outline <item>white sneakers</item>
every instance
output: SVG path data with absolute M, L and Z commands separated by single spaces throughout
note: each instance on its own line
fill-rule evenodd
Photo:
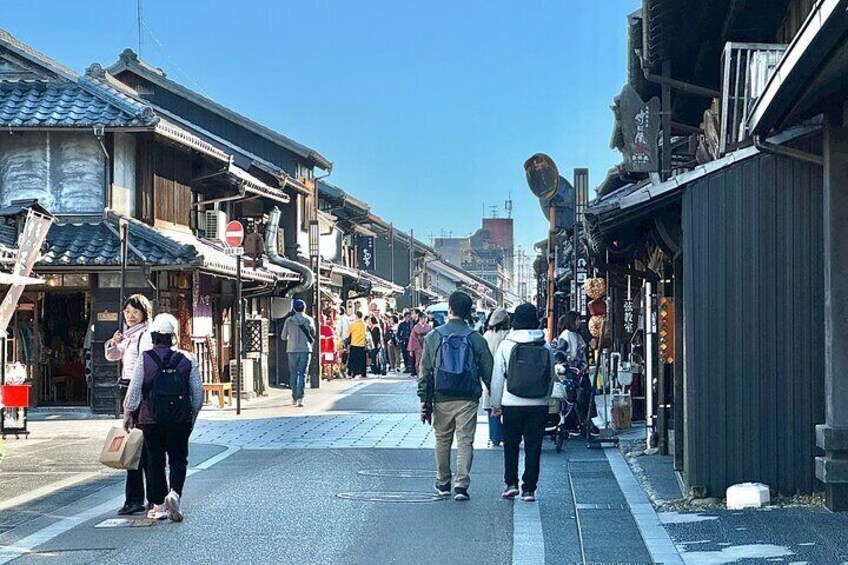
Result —
M 183 515 L 180 508 L 180 497 L 173 489 L 166 497 L 163 505 L 167 512 L 167 515 L 170 520 L 174 522 L 181 522 L 183 519 Z
M 147 518 L 155 520 L 163 520 L 168 517 L 168 513 L 165 504 L 159 505 L 153 505 L 151 509 L 147 513 Z

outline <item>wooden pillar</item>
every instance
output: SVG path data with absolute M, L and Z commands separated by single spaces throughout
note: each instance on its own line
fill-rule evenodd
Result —
M 683 289 L 683 256 L 681 251 L 674 259 L 674 313 L 675 317 L 674 338 L 675 345 L 673 398 L 672 402 L 674 422 L 674 469 L 682 472 L 684 465 L 684 416 L 684 332 Z

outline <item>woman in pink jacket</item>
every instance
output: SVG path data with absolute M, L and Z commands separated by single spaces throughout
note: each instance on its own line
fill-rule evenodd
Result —
M 412 328 L 407 348 L 413 364 L 413 376 L 417 376 L 420 367 L 424 338 L 433 329 L 427 321 L 426 314 L 416 309 L 414 315 L 415 324 Z
M 148 328 L 152 315 L 152 308 L 148 299 L 140 294 L 134 294 L 127 298 L 123 305 L 123 314 L 127 329 L 122 333 L 119 329 L 105 345 L 105 358 L 110 361 L 121 361 L 121 374 L 117 383 L 120 405 L 122 405 L 142 352 L 152 349 L 151 337 Z M 118 515 L 130 515 L 146 511 L 145 496 L 145 482 L 143 472 L 146 461 L 146 454 L 143 448 L 139 470 L 128 470 L 125 491 L 125 502 L 122 508 L 118 511 Z

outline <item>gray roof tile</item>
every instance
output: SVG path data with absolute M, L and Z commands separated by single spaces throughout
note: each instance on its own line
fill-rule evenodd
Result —
M 150 119 L 130 113 L 74 83 L 63 81 L 56 82 L 34 81 L 1 81 L 0 86 L 0 125 L 16 127 L 82 127 L 98 125 L 109 127 L 130 127 L 147 125 Z

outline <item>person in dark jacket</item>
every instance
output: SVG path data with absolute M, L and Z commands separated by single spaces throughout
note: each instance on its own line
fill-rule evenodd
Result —
M 149 484 L 152 508 L 148 511 L 147 518 L 158 520 L 168 518 L 176 522 L 182 521 L 181 500 L 188 467 L 189 438 L 203 402 L 202 382 L 197 361 L 193 354 L 174 349 L 177 342 L 178 322 L 171 314 L 158 314 L 150 325 L 150 331 L 153 349 L 144 353 L 136 368 L 124 404 L 124 428 L 128 430 L 138 426 L 144 434 L 144 442 L 147 453 L 147 476 Z M 163 415 L 154 413 L 152 392 L 155 388 L 156 379 L 160 377 L 160 367 L 167 367 L 175 372 L 175 381 L 184 383 L 189 394 L 190 410 L 180 416 L 180 421 L 164 420 Z M 170 474 L 166 480 L 166 455 Z
M 383 331 L 380 322 L 376 316 L 372 315 L 368 321 L 368 327 L 372 340 L 373 347 L 369 352 L 369 354 L 372 374 L 384 374 L 383 363 L 382 355 L 383 347 Z
M 466 321 L 473 305 L 472 298 L 460 291 L 456 291 L 449 296 L 449 321 L 437 330 L 430 331 L 423 340 L 422 357 L 418 380 L 418 394 L 421 401 L 422 420 L 431 419 L 436 441 L 435 453 L 437 472 L 435 489 L 440 496 L 449 496 L 451 492 L 451 481 L 455 482 L 455 500 L 469 501 L 470 472 L 473 458 L 473 445 L 480 399 L 483 389 L 482 382 L 486 387 L 490 386 L 493 365 L 493 358 L 486 341 L 480 334 L 469 327 Z M 436 392 L 437 355 L 444 336 L 466 336 L 473 352 L 477 380 L 473 385 L 473 392 L 457 396 Z M 453 478 L 451 468 L 451 449 L 455 434 L 457 445 L 457 473 Z
M 407 349 L 412 327 L 411 316 L 409 311 L 404 311 L 403 318 L 398 325 L 397 336 L 398 346 L 402 355 L 404 364 L 404 373 L 411 374 L 413 373 L 411 357 Z

